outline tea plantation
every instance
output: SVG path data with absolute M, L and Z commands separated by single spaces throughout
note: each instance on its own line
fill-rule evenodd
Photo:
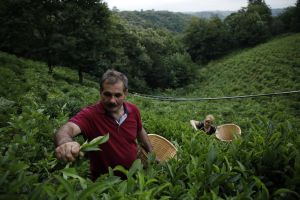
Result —
M 178 149 L 177 157 L 166 163 L 156 164 L 153 155 L 148 160 L 148 166 L 145 170 L 138 159 L 129 170 L 117 167 L 93 182 L 87 178 L 88 172 L 88 161 L 84 158 L 68 164 L 55 159 L 53 137 L 58 128 L 83 107 L 99 100 L 98 84 L 93 77 L 86 77 L 83 85 L 77 84 L 77 75 L 75 71 L 61 67 L 56 67 L 52 76 L 47 73 L 47 66 L 43 63 L 23 59 L 4 53 L 0 53 L 0 146 L 1 150 L 0 163 L 0 199 L 163 199 L 300 199 L 300 93 L 277 96 L 267 96 L 254 98 L 200 101 L 161 101 L 140 97 L 130 94 L 127 100 L 138 105 L 141 111 L 144 126 L 148 133 L 156 133 L 169 139 Z M 241 51 L 212 62 L 198 70 L 198 78 L 191 84 L 176 90 L 168 90 L 157 95 L 186 98 L 199 97 L 219 97 L 267 93 L 296 90 L 300 90 L 300 33 L 280 37 L 259 46 Z M 242 137 L 230 143 L 220 141 L 213 136 L 209 136 L 200 131 L 194 131 L 188 121 L 192 119 L 201 120 L 208 114 L 213 114 L 216 118 L 216 125 L 227 123 L 236 123 L 242 128 Z M 117 170 L 126 174 L 128 180 L 122 180 L 112 173 Z M 83 144 L 83 138 L 79 137 L 75 139 Z

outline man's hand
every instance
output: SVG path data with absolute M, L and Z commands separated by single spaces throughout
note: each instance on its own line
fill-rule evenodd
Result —
M 65 161 L 71 162 L 75 161 L 78 156 L 79 156 L 80 150 L 80 144 L 76 142 L 69 142 L 62 144 L 56 148 L 56 155 L 58 159 L 61 159 Z

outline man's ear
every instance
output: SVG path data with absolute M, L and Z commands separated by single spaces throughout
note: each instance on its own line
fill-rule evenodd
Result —
M 128 94 L 128 89 L 126 89 L 124 93 L 126 97 Z

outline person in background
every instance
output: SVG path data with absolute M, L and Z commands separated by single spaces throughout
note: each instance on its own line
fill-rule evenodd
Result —
M 203 121 L 201 122 L 193 120 L 190 121 L 190 122 L 196 131 L 197 130 L 201 130 L 205 132 L 205 133 L 210 135 L 215 133 L 216 132 L 216 128 L 213 125 L 215 119 L 213 115 L 207 115 Z
M 90 166 L 91 178 L 94 182 L 100 175 L 108 172 L 109 167 L 113 168 L 118 165 L 121 165 L 127 169 L 131 167 L 132 163 L 137 159 L 137 145 L 136 138 L 148 153 L 152 151 L 152 147 L 147 134 L 143 127 L 139 110 L 135 105 L 125 101 L 128 91 L 128 78 L 123 74 L 114 70 L 108 70 L 103 74 L 100 86 L 100 91 L 101 101 L 83 109 L 73 117 L 57 131 L 55 136 L 56 152 L 57 158 L 67 161 L 74 161 L 78 156 L 80 152 L 80 144 L 71 139 L 81 133 L 85 139 L 91 140 L 99 136 L 109 134 L 109 140 L 100 146 L 102 151 L 96 151 L 88 152 L 88 156 L 90 160 Z M 121 178 L 124 175 L 120 174 Z

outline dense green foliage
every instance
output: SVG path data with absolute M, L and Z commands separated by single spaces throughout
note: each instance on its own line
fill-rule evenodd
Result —
M 150 91 L 157 89 L 177 88 L 190 83 L 195 77 L 196 63 L 203 64 L 237 49 L 256 45 L 269 39 L 272 34 L 280 34 L 290 31 L 299 31 L 299 0 L 295 7 L 290 8 L 276 18 L 272 18 L 270 9 L 263 0 L 250 1 L 248 6 L 226 17 L 223 22 L 219 17 L 213 17 L 209 19 L 195 18 L 185 14 L 165 11 L 142 11 L 126 12 L 110 11 L 104 1 L 87 0 L 74 1 L 64 0 L 47 0 L 42 2 L 34 0 L 3 0 L 0 9 L 0 50 L 20 56 L 34 59 L 46 62 L 51 74 L 55 65 L 65 66 L 78 71 L 79 82 L 83 83 L 83 72 L 98 77 L 108 68 L 114 68 L 127 74 L 130 79 L 134 80 L 130 86 L 135 92 Z
M 177 33 L 183 32 L 184 30 L 190 22 L 192 18 L 190 15 L 185 14 L 181 13 L 177 13 L 166 11 L 160 11 L 149 10 L 145 11 L 122 11 L 116 12 L 121 18 L 126 20 L 129 24 L 145 28 L 166 29 L 172 32 Z
M 1 118 L 0 139 L 1 148 L 0 167 L 0 199 L 7 199 L 299 199 L 300 179 L 300 138 L 298 132 L 300 125 L 300 113 L 299 94 L 287 96 L 267 97 L 253 99 L 193 102 L 163 102 L 141 98 L 130 95 L 128 99 L 138 105 L 141 110 L 144 126 L 148 132 L 162 135 L 172 141 L 178 148 L 177 158 L 159 165 L 155 164 L 153 157 L 149 158 L 149 167 L 144 170 L 138 159 L 129 170 L 118 167 L 93 182 L 86 178 L 88 169 L 87 161 L 82 159 L 72 164 L 59 163 L 54 156 L 53 136 L 56 129 L 81 108 L 98 100 L 98 85 L 88 75 L 84 85 L 75 84 L 76 72 L 66 68 L 57 67 L 51 76 L 47 73 L 47 66 L 42 63 L 22 59 L 1 52 L 0 57 Z M 237 95 L 285 90 L 300 89 L 300 34 L 279 38 L 266 44 L 234 54 L 209 64 L 198 72 L 199 79 L 194 84 L 177 91 L 170 90 L 171 95 L 212 97 L 227 95 Z M 216 115 L 216 124 L 231 123 L 238 124 L 242 130 L 242 137 L 231 143 L 221 142 L 213 136 L 208 136 L 200 131 L 194 131 L 189 123 L 190 118 L 200 120 L 208 113 Z M 113 175 L 114 170 L 121 171 L 127 175 L 127 180 L 121 180 Z M 83 143 L 82 138 L 77 138 L 79 142 Z
M 175 33 L 181 33 L 187 26 L 191 21 L 192 17 L 202 18 L 209 19 L 213 17 L 217 17 L 223 20 L 235 11 L 211 11 L 189 12 L 180 13 L 182 12 L 157 11 L 153 10 L 129 11 L 120 11 L 116 8 L 113 8 L 113 12 L 117 13 L 121 18 L 125 20 L 130 24 L 146 28 L 165 29 Z M 277 9 L 271 9 L 272 15 L 274 17 L 284 12 L 284 9 L 281 8 Z
M 80 82 L 82 82 L 82 72 L 93 71 L 99 59 L 99 56 L 107 46 L 106 41 L 106 33 L 110 26 L 110 22 L 109 18 L 110 14 L 109 10 L 106 5 L 102 1 L 88 0 L 73 1 L 63 0 L 64 1 L 56 0 L 37 1 L 35 0 L 15 0 L 17 1 L 2 0 L 0 10 L 0 23 L 1 25 L 0 38 L 1 43 L 0 50 L 23 56 L 41 60 L 47 62 L 50 74 L 54 65 L 62 65 L 77 69 L 78 71 Z
M 288 9 L 276 17 L 272 17 L 272 13 L 271 10 L 265 2 L 261 0 L 248 1 L 248 6 L 240 9 L 238 12 L 234 12 L 229 15 L 222 21 L 217 16 L 209 19 L 194 19 L 186 30 L 184 37 L 184 42 L 190 55 L 194 61 L 200 64 L 206 63 L 210 60 L 214 59 L 227 54 L 233 50 L 253 46 L 266 41 L 273 36 L 291 31 L 298 32 L 299 22 L 300 24 L 299 11 L 299 0 L 295 6 Z
M 184 39 L 185 43 L 188 48 L 187 50 L 193 59 L 195 61 L 201 63 L 205 63 L 212 59 L 225 54 L 231 47 L 233 42 L 231 37 L 230 32 L 223 22 L 217 17 L 214 17 L 208 20 L 202 19 L 194 19 L 187 30 Z
M 114 15 L 113 26 L 110 33 L 111 38 L 109 48 L 105 49 L 105 53 L 98 64 L 98 71 L 102 73 L 96 73 L 101 74 L 108 68 L 114 68 L 127 74 L 130 79 L 133 80 L 129 85 L 134 91 L 138 92 L 158 88 L 173 88 L 190 83 L 193 79 L 196 66 L 192 61 L 190 55 L 186 53 L 184 47 L 170 32 L 163 30 L 157 30 L 150 28 L 145 29 L 140 27 L 132 26 L 125 23 L 116 15 Z
M 79 82 L 83 83 L 83 73 L 85 72 L 95 76 L 100 76 L 107 68 L 115 68 L 126 73 L 131 78 L 135 80 L 131 85 L 134 90 L 139 91 L 149 90 L 155 88 L 173 88 L 192 82 L 195 66 L 186 52 L 182 44 L 170 32 L 165 29 L 144 28 L 136 25 L 129 24 L 116 13 L 113 14 L 102 1 L 90 0 L 68 1 L 70 0 L 48 0 L 44 1 L 28 0 L 18 0 L 14 1 L 4 0 L 0 7 L 0 22 L 1 26 L 0 37 L 0 50 L 18 55 L 19 56 L 28 57 L 47 62 L 50 74 L 54 66 L 58 65 L 67 67 L 77 69 L 79 77 Z M 164 19 L 163 26 L 168 25 L 174 29 L 178 28 L 182 30 L 184 25 L 188 24 L 189 17 L 182 14 L 175 15 L 169 12 L 154 13 L 148 12 L 149 16 Z M 180 23 L 182 27 L 178 26 Z
M 300 1 L 298 0 L 295 7 L 290 7 L 285 10 L 286 11 L 282 13 L 276 18 L 275 18 L 277 23 L 281 23 L 280 24 L 279 28 L 278 25 L 276 31 L 281 30 L 278 32 L 284 32 L 282 31 L 287 30 L 295 32 L 299 32 L 300 30 L 300 8 Z
M 264 41 L 270 37 L 271 12 L 269 7 L 265 3 L 259 4 L 252 3 L 254 4 L 249 4 L 247 8 L 239 10 L 239 12 L 232 14 L 225 19 L 225 24 L 228 25 L 230 32 L 232 36 L 232 41 L 234 41 L 234 46 L 241 47 L 250 46 L 255 45 Z
M 192 59 L 196 62 L 201 63 L 206 63 L 211 60 L 227 53 L 232 49 L 256 45 L 264 41 L 270 37 L 270 30 L 272 17 L 270 8 L 262 1 L 254 1 L 249 3 L 247 7 L 231 14 L 222 21 L 217 17 L 209 19 L 195 19 L 190 25 L 186 32 L 184 40 L 187 47 L 187 51 L 191 54 Z
M 297 89 L 300 87 L 299 76 L 300 71 L 299 64 L 300 60 L 299 59 L 299 37 L 295 37 L 293 36 L 281 36 L 265 44 L 259 45 L 253 49 L 249 48 L 242 51 L 238 51 L 229 56 L 227 56 L 220 60 L 211 62 L 204 68 L 199 70 L 198 82 L 182 89 L 178 89 L 176 93 L 179 96 L 189 96 L 191 97 L 202 96 L 206 97 L 211 96 L 226 96 L 245 95 L 251 93 L 270 93 L 274 91 L 280 91 Z M 226 82 L 226 87 L 223 87 L 228 78 L 230 81 Z M 287 77 L 287 79 L 282 79 L 283 75 Z M 206 93 L 208 89 L 210 93 Z

